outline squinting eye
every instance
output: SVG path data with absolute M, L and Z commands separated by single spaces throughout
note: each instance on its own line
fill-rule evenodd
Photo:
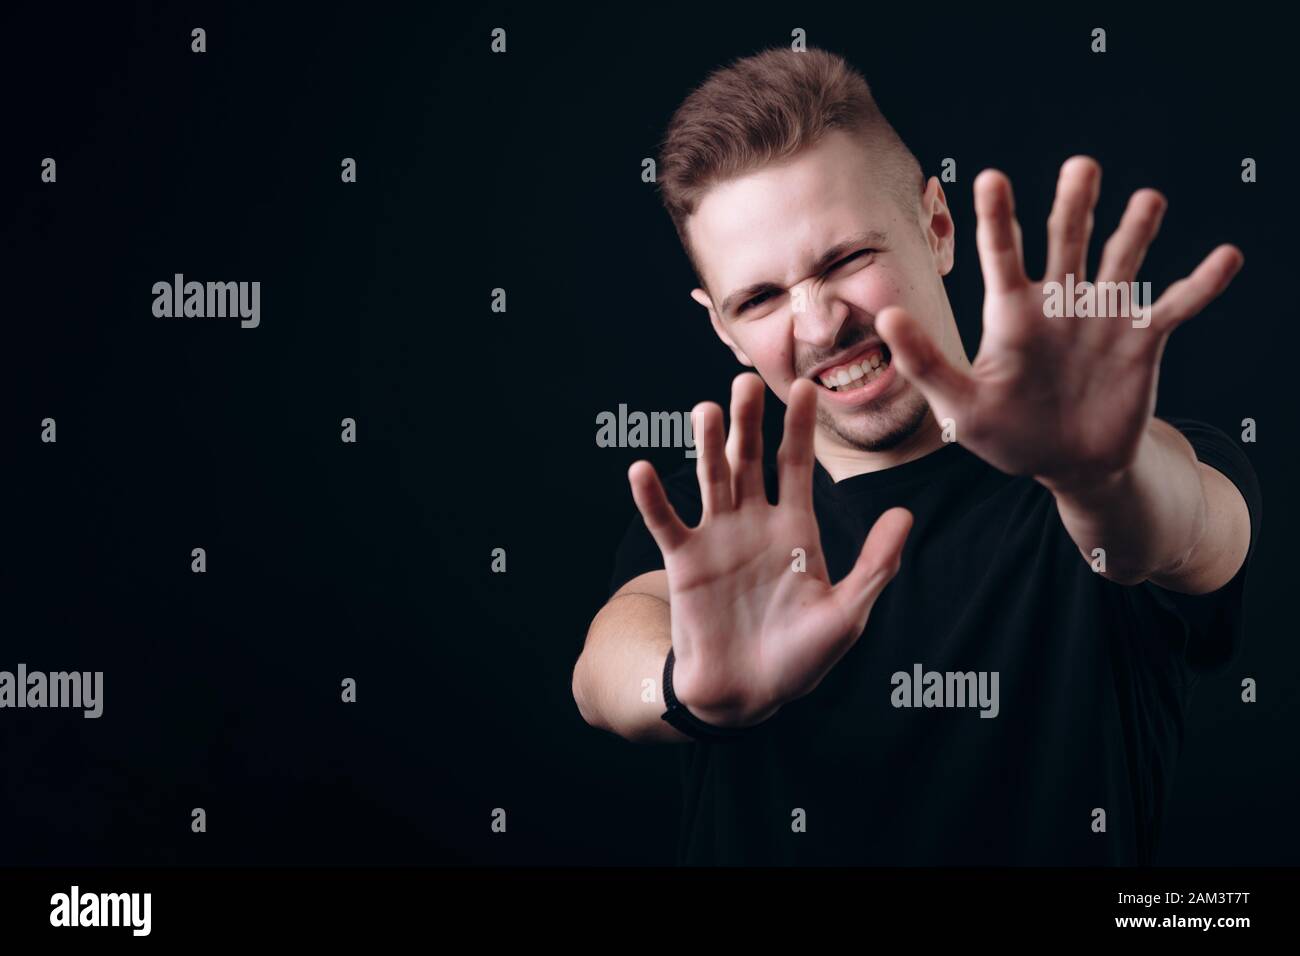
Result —
M 767 300 L 773 293 L 769 292 L 765 292 L 748 300 L 739 307 L 738 313 L 743 313 L 749 310 L 751 307 L 756 306 Z
M 877 250 L 871 249 L 863 249 L 851 254 L 835 263 L 828 271 L 832 271 L 862 256 L 873 253 Z

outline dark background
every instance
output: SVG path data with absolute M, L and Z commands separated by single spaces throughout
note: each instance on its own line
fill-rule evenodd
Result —
M 5 379 L 15 383 L 3 423 L 6 481 L 0 669 L 105 671 L 105 716 L 94 722 L 73 711 L 0 710 L 0 863 L 672 863 L 679 805 L 676 749 L 633 745 L 585 726 L 570 695 L 571 668 L 605 592 L 614 546 L 633 512 L 624 472 L 639 452 L 595 447 L 595 416 L 604 409 L 687 410 L 700 399 L 724 400 L 737 366 L 688 295 L 692 279 L 667 217 L 640 173 L 676 103 L 716 65 L 789 39 L 793 27 L 857 65 L 929 176 L 954 156 L 959 182 L 944 185 L 958 224 L 957 266 L 946 282 L 969 349 L 977 344 L 982 295 L 969 184 L 981 168 L 997 165 L 1013 178 L 1030 272 L 1042 269 L 1044 225 L 1061 161 L 1084 151 L 1105 169 L 1093 261 L 1133 189 L 1157 186 L 1171 207 L 1141 276 L 1159 293 L 1223 240 L 1242 248 L 1247 264 L 1226 295 L 1173 336 L 1164 356 L 1159 412 L 1201 418 L 1238 437 L 1244 416 L 1258 420 L 1259 443 L 1247 446 L 1267 501 L 1250 587 L 1246 646 L 1236 662 L 1198 688 L 1160 862 L 1186 864 L 1296 863 L 1298 645 L 1293 620 L 1294 373 L 1292 65 L 1289 34 L 1253 17 L 1200 19 L 1133 11 L 1023 14 L 807 4 L 573 9 L 494 6 L 472 15 L 384 6 L 157 4 L 3 15 Z M 193 280 L 262 281 L 262 321 L 153 318 L 151 285 L 178 272 Z M 1109 53 L 1088 52 L 1092 27 L 1107 28 Z M 661 471 L 681 467 L 681 450 L 651 454 Z M 339 182 L 342 157 L 357 158 L 359 183 Z M 1239 702 L 1244 676 L 1259 680 L 1259 703 Z M 494 26 L 508 30 L 508 54 L 488 52 Z M 342 417 L 358 420 L 359 443 L 339 442 Z M 57 418 L 58 444 L 39 442 L 43 417 Z M 58 160 L 58 184 L 39 182 L 44 156 Z M 492 808 L 508 810 L 508 834 L 490 833 Z M 190 573 L 191 548 L 207 549 L 208 573 Z M 208 833 L 190 833 L 191 808 L 207 809 Z M 1259 183 L 1240 182 L 1244 156 L 1259 161 Z M 342 678 L 358 680 L 358 703 L 339 702 Z M 207 29 L 208 53 L 190 53 L 192 27 Z M 492 288 L 507 289 L 508 313 L 489 311 Z M 489 572 L 494 547 L 508 550 L 507 574 Z

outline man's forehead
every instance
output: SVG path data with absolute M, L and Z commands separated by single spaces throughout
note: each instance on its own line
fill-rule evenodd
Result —
M 860 154 L 847 152 L 838 141 L 779 165 L 770 166 L 718 184 L 707 191 L 685 226 L 696 263 L 711 293 L 722 298 L 734 290 L 759 282 L 783 282 L 801 278 L 800 270 L 810 267 L 826 250 L 853 237 L 871 233 L 887 238 L 897 216 L 896 207 Z

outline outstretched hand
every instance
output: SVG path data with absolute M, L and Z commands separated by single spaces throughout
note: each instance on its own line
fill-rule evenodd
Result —
M 1153 414 L 1160 357 L 1170 332 L 1223 292 L 1243 263 L 1241 251 L 1226 243 L 1213 250 L 1190 275 L 1172 284 L 1154 304 L 1129 302 L 1128 314 L 1085 317 L 1055 314 L 1047 307 L 1055 283 L 1078 289 L 1086 279 L 1087 252 L 1101 180 L 1100 166 L 1089 157 L 1073 157 L 1062 166 L 1054 206 L 1048 221 L 1048 259 L 1045 277 L 1035 282 L 1026 277 L 1021 235 L 1008 177 L 994 170 L 983 171 L 974 182 L 978 251 L 986 289 L 981 346 L 969 370 L 953 366 L 903 308 L 891 307 L 878 314 L 876 329 L 892 351 L 899 372 L 921 390 L 938 420 L 952 419 L 956 441 L 1005 473 L 1031 475 L 1051 488 L 1087 488 L 1104 482 L 1130 465 Z M 1129 291 L 1164 215 L 1167 200 L 1153 189 L 1136 191 L 1102 254 L 1096 282 L 1123 283 Z M 1108 296 L 1102 292 L 1094 302 L 1104 310 Z M 1116 286 L 1110 304 L 1124 301 Z
M 700 719 L 722 726 L 748 726 L 765 720 L 785 703 L 810 693 L 860 636 L 875 600 L 898 569 L 901 550 L 912 520 L 908 511 L 895 507 L 881 516 L 872 529 L 850 574 L 833 586 L 829 581 L 812 502 L 813 448 L 817 387 L 809 380 L 796 381 L 790 393 L 779 457 L 779 501 L 773 506 L 766 497 L 763 475 L 761 428 L 764 386 L 759 376 L 745 372 L 733 382 L 731 431 L 724 448 L 722 411 L 715 403 L 701 403 L 692 412 L 698 451 L 697 472 L 703 509 L 698 527 L 686 527 L 672 507 L 651 464 L 639 460 L 628 472 L 635 502 L 663 554 L 669 587 L 675 694 Z

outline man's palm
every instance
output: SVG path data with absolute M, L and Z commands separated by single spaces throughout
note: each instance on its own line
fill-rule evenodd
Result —
M 809 693 L 863 632 L 872 603 L 895 572 L 912 516 L 903 509 L 892 509 L 877 521 L 852 572 L 834 587 L 829 581 L 812 506 L 813 433 L 817 387 L 808 381 L 797 382 L 791 393 L 779 463 L 779 501 L 768 503 L 762 472 L 761 422 L 764 385 L 756 375 L 739 375 L 733 389 L 731 436 L 724 451 L 720 407 L 707 402 L 692 412 L 699 456 L 697 467 L 703 508 L 699 526 L 687 529 L 672 509 L 651 466 L 639 461 L 629 472 L 635 501 L 665 557 L 675 658 L 674 688 L 679 700 L 706 721 L 742 727 L 765 719 L 784 703 Z

